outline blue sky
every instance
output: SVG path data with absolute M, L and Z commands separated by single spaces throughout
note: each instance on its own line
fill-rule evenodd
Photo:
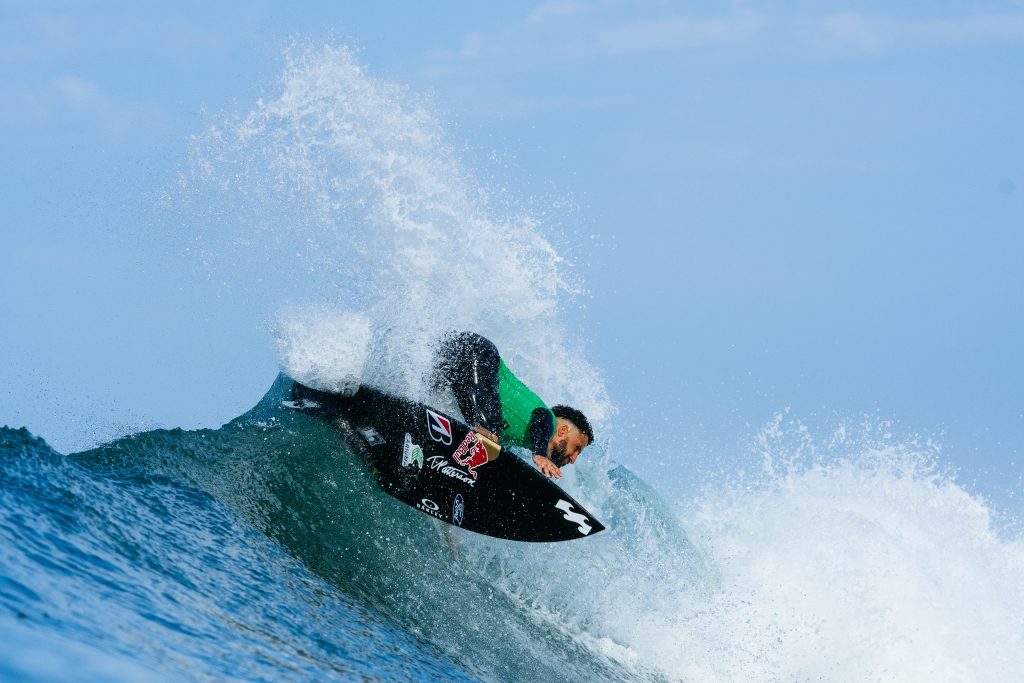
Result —
M 6 209 L 1 224 L 0 422 L 27 427 L 66 451 L 135 427 L 218 425 L 256 402 L 276 374 L 276 357 L 261 320 L 230 286 L 197 268 L 168 235 L 167 216 L 156 208 L 187 162 L 189 140 L 218 115 L 246 113 L 276 86 L 284 48 L 294 39 L 348 44 L 372 74 L 430 96 L 465 164 L 526 203 L 564 198 L 572 208 L 553 221 L 552 234 L 568 233 L 577 270 L 592 294 L 569 311 L 620 408 L 615 437 L 622 458 L 667 489 L 684 488 L 705 457 L 728 463 L 780 409 L 825 431 L 838 420 L 894 420 L 898 431 L 939 435 L 947 459 L 975 489 L 1006 501 L 1021 487 L 1018 459 L 1024 438 L 1024 365 L 1018 356 L 1024 324 L 1024 2 L 793 3 L 563 2 L 519 3 L 237 3 L 7 2 L 0 4 L 0 148 Z

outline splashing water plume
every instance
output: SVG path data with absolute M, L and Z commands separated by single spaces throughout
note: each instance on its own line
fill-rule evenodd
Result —
M 235 257 L 243 244 L 264 278 L 269 271 L 287 272 L 289 286 L 303 300 L 371 319 L 373 340 L 357 339 L 352 343 L 372 348 L 366 381 L 421 397 L 434 341 L 448 329 L 473 329 L 495 340 L 520 375 L 553 402 L 573 402 L 600 423 L 612 413 L 601 379 L 568 338 L 560 317 L 580 291 L 566 257 L 543 236 L 539 222 L 527 215 L 498 210 L 485 191 L 457 161 L 438 118 L 425 101 L 401 87 L 372 78 L 346 47 L 291 48 L 279 93 L 243 118 L 215 126 L 195 141 L 193 172 L 187 183 L 195 193 L 218 193 L 217 229 L 233 231 L 230 250 Z M 312 325 L 294 325 L 295 311 L 285 310 L 277 332 L 286 372 L 333 381 L 317 347 L 318 338 L 298 338 Z M 315 372 L 301 363 L 319 356 Z M 225 224 L 224 216 L 233 216 L 234 227 Z

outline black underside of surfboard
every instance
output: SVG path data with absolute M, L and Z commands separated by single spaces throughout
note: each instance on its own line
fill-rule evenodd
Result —
M 351 396 L 318 391 L 295 382 L 286 406 L 330 423 L 367 460 L 381 488 L 397 499 L 437 519 L 471 531 L 508 540 L 542 542 L 570 540 L 592 535 L 605 529 L 589 512 L 531 465 L 508 451 L 489 461 L 482 444 L 465 424 L 441 411 L 364 386 Z

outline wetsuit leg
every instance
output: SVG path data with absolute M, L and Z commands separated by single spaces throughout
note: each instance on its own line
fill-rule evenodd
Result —
M 500 364 L 499 354 L 494 344 L 482 336 L 467 331 L 450 335 L 443 339 L 439 348 L 435 365 L 437 386 L 451 388 L 464 418 L 472 425 L 484 427 L 500 437 L 503 423 L 498 387 L 498 375 Z

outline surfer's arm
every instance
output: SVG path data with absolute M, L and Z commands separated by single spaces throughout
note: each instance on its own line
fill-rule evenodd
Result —
M 532 411 L 528 429 L 528 433 L 532 452 L 536 454 L 543 454 L 547 453 L 548 445 L 554 434 L 555 428 L 553 421 L 551 412 L 545 408 L 538 408 Z
M 548 450 L 548 445 L 554 433 L 554 427 L 551 412 L 545 408 L 537 408 L 532 412 L 528 430 L 533 453 L 533 460 L 539 471 L 546 476 L 558 478 L 562 476 L 559 468 L 549 458 L 544 455 Z

